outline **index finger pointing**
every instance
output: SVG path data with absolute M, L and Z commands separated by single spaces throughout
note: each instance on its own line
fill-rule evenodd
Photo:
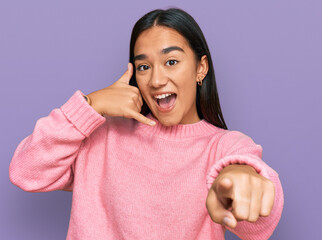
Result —
M 233 183 L 229 178 L 225 177 L 225 178 L 220 179 L 216 187 L 216 192 L 220 197 L 229 198 L 233 198 L 233 193 L 232 195 L 233 187 Z

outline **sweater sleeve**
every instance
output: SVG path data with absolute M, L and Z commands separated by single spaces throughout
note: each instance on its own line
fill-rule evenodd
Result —
M 11 182 L 25 191 L 34 192 L 45 192 L 57 190 L 61 190 L 72 191 L 73 185 L 73 173 L 74 163 L 83 140 L 88 136 L 106 120 L 99 114 L 84 100 L 83 95 L 80 91 L 76 91 L 72 97 L 60 108 L 55 109 L 46 117 L 39 119 L 36 124 L 33 133 L 24 139 L 18 146 L 15 152 L 9 167 L 9 177 Z
M 259 174 L 271 180 L 275 186 L 275 197 L 273 209 L 268 217 L 261 217 L 254 223 L 252 223 L 245 221 L 238 222 L 236 229 L 227 228 L 242 239 L 248 240 L 261 240 L 268 239 L 274 231 L 281 217 L 284 203 L 284 199 L 282 187 L 277 173 L 262 160 L 262 146 L 255 144 L 251 138 L 237 131 L 229 131 L 223 135 L 219 141 L 215 161 L 207 175 L 207 183 L 208 189 L 210 189 L 214 181 L 222 169 L 227 166 L 233 164 L 243 164 L 252 166 L 257 172 Z

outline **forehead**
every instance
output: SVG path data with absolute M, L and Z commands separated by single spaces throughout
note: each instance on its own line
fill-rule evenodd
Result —
M 154 26 L 142 32 L 137 39 L 134 48 L 134 55 L 145 53 L 149 51 L 159 51 L 170 46 L 176 46 L 180 47 L 185 50 L 191 50 L 187 41 L 183 36 L 174 29 L 162 26 Z

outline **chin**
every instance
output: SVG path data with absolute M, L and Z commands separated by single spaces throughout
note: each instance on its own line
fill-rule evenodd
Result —
M 180 121 L 179 119 L 176 119 L 172 117 L 158 117 L 158 121 L 164 126 L 170 127 L 171 126 L 177 125 L 181 122 Z
M 176 123 L 174 123 L 166 121 L 161 121 L 159 120 L 160 123 L 164 126 L 168 127 L 173 126 L 178 124 Z

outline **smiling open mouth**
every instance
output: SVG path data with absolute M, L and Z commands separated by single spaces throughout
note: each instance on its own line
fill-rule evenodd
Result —
M 166 112 L 171 111 L 174 106 L 176 101 L 176 96 L 178 96 L 174 93 L 170 94 L 164 94 L 157 96 L 155 96 L 155 99 L 159 110 L 163 112 Z

